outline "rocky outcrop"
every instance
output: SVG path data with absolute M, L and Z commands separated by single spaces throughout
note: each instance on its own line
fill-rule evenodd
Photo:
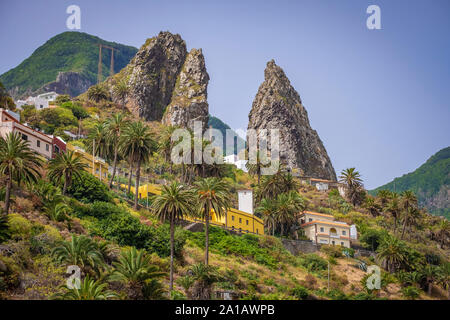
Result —
M 280 129 L 280 161 L 285 164 L 290 168 L 299 170 L 302 175 L 312 177 L 332 180 L 336 180 L 336 175 L 331 162 L 321 140 L 316 131 L 311 128 L 309 121 L 307 112 L 303 105 L 299 95 L 290 83 L 283 70 L 272 61 L 268 62 L 265 71 L 265 80 L 260 86 L 252 105 L 251 111 L 249 115 L 249 120 L 248 129 Z
M 205 129 L 208 123 L 208 119 L 207 84 L 208 86 L 209 76 L 206 70 L 204 58 L 201 50 L 194 49 L 188 54 L 182 69 L 177 79 L 171 102 L 167 108 L 163 118 L 163 123 L 170 125 L 174 125 L 184 127 L 193 127 L 193 121 L 201 121 Z
M 50 83 L 43 86 L 43 87 L 36 91 L 36 94 L 47 92 L 54 91 L 59 94 L 67 94 L 73 97 L 81 94 L 87 90 L 93 84 L 88 78 L 77 72 L 59 72 L 56 81 Z
M 126 81 L 129 91 L 125 100 L 127 108 L 136 116 L 148 121 L 162 121 L 168 125 L 189 126 L 195 118 L 206 123 L 208 119 L 207 88 L 209 77 L 206 70 L 203 54 L 201 50 L 193 49 L 188 54 L 185 42 L 178 34 L 174 35 L 169 32 L 160 32 L 158 36 L 147 40 L 129 64 L 118 74 L 107 81 L 114 99 L 120 101 L 119 97 L 114 97 L 114 85 L 119 81 Z

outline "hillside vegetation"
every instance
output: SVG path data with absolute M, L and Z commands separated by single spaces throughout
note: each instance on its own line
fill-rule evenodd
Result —
M 414 171 L 394 179 L 393 181 L 370 192 L 375 195 L 377 191 L 385 189 L 392 191 L 401 192 L 407 190 L 411 190 L 417 194 L 420 205 L 426 207 L 432 214 L 445 216 L 448 219 L 450 219 L 450 204 L 448 196 L 450 185 L 450 146 L 441 150 L 428 159 L 424 164 Z
M 80 32 L 64 32 L 53 37 L 44 44 L 35 50 L 32 55 L 16 67 L 1 75 L 0 78 L 7 90 L 16 89 L 15 96 L 20 96 L 26 92 L 30 93 L 35 91 L 44 85 L 55 80 L 57 76 L 58 72 L 67 71 L 78 72 L 84 76 L 93 84 L 97 82 L 98 60 L 99 44 L 107 45 L 118 50 L 114 53 L 114 70 L 116 73 L 126 66 L 137 51 L 137 48 L 103 40 L 95 36 Z M 109 49 L 103 49 L 102 54 L 103 69 L 102 67 L 103 78 L 109 76 L 111 52 Z

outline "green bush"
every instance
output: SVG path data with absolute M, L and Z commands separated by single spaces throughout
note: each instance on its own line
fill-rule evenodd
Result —
M 320 251 L 325 253 L 329 256 L 334 258 L 338 258 L 342 257 L 342 254 L 343 248 L 339 246 L 329 245 L 322 245 L 320 249 Z
M 119 214 L 126 214 L 127 212 L 125 209 L 121 208 L 116 205 L 112 203 L 100 201 L 96 201 L 93 203 L 83 207 L 79 212 L 81 216 L 86 216 L 86 215 L 95 217 L 96 218 L 101 219 L 105 218 L 110 215 Z
M 378 247 L 384 238 L 387 234 L 386 230 L 368 229 L 360 235 L 360 242 L 367 248 L 373 251 L 376 251 Z
M 83 171 L 79 177 L 74 176 L 73 178 L 72 185 L 68 189 L 68 194 L 69 194 L 78 200 L 85 203 L 92 203 L 96 201 L 110 202 L 112 198 L 106 185 L 90 173 Z
M 146 249 L 150 252 L 155 252 L 161 257 L 166 257 L 170 255 L 170 234 L 169 225 L 165 224 L 157 228 L 143 224 L 136 218 L 127 213 L 123 212 L 110 215 L 103 219 L 98 219 L 91 228 L 91 232 L 108 240 L 113 241 L 122 246 L 133 246 L 139 249 Z M 179 257 L 184 246 L 186 239 L 184 231 L 177 229 L 175 233 L 175 255 Z
M 402 293 L 407 299 L 413 300 L 417 299 L 420 295 L 420 291 L 417 287 L 413 286 L 409 286 L 401 289 Z
M 291 294 L 300 300 L 304 300 L 308 298 L 309 294 L 309 290 L 302 286 L 298 286 L 293 289 L 292 290 Z
M 310 271 L 319 271 L 326 270 L 328 267 L 328 263 L 327 261 L 316 254 L 312 253 L 311 253 L 304 256 L 306 257 L 302 259 L 302 265 L 308 269 Z
M 30 221 L 18 214 L 14 213 L 9 215 L 9 228 L 11 235 L 12 238 L 15 239 L 27 238 L 31 235 L 32 225 Z

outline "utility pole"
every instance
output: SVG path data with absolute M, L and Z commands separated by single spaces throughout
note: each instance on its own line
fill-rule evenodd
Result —
M 92 158 L 92 163 L 93 167 L 92 169 L 92 173 L 95 177 L 95 139 L 93 139 L 93 143 Z
M 328 260 L 328 292 L 330 288 L 330 263 Z

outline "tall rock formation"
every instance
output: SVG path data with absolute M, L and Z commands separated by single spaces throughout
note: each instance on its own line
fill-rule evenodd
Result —
M 114 85 L 119 81 L 126 81 L 129 88 L 129 92 L 126 98 L 126 106 L 134 115 L 148 121 L 162 121 L 166 124 L 187 127 L 196 119 L 203 121 L 205 126 L 208 120 L 207 88 L 209 77 L 206 70 L 204 58 L 201 50 L 193 49 L 188 54 L 185 42 L 178 34 L 174 35 L 169 32 L 160 32 L 158 36 L 147 40 L 129 64 L 118 74 L 107 80 L 114 98 L 119 101 L 118 97 L 114 97 Z
M 306 176 L 331 180 L 336 180 L 336 175 L 334 169 L 326 151 L 316 131 L 311 128 L 306 110 L 303 105 L 299 95 L 290 83 L 283 70 L 272 60 L 267 63 L 265 71 L 265 80 L 260 86 L 252 105 L 249 117 L 248 129 L 280 129 L 280 161 L 292 168 L 300 169 L 301 173 Z

